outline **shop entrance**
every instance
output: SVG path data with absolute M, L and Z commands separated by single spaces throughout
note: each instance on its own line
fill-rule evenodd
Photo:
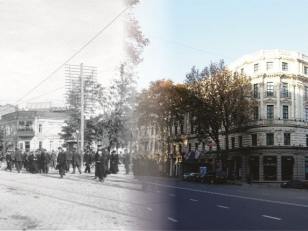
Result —
M 277 180 L 277 157 L 275 156 L 265 156 L 263 160 L 264 166 L 264 180 Z
M 281 165 L 282 175 L 282 179 L 283 181 L 288 180 L 292 180 L 293 178 L 293 172 L 294 158 L 291 156 L 282 156 L 281 159 Z
M 252 180 L 259 180 L 259 157 L 257 156 L 252 156 L 250 157 L 249 157 L 250 173 L 251 177 L 252 175 Z

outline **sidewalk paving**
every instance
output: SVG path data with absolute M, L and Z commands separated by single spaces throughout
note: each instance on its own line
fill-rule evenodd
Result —
M 144 208 L 146 203 L 152 199 L 142 191 L 142 186 L 134 179 L 133 175 L 125 175 L 124 167 L 120 165 L 120 172 L 115 175 L 109 175 L 103 183 L 94 179 L 94 174 L 71 174 L 67 173 L 62 180 L 59 176 L 58 170 L 50 170 L 50 174 L 31 174 L 23 170 L 19 174 L 14 168 L 12 172 L 5 172 L 3 166 L 0 171 L 0 189 L 1 193 L 0 222 L 0 229 L 3 230 L 110 230 L 122 230 L 151 229 L 153 226 L 150 215 L 144 213 Z

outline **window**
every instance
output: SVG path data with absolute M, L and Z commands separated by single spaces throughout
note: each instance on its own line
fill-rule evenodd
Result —
M 288 71 L 288 63 L 284 62 L 282 62 L 282 71 Z
M 259 64 L 254 64 L 254 72 L 258 72 L 259 70 Z
M 274 117 L 274 106 L 272 105 L 267 105 L 267 119 L 273 119 Z
M 23 143 L 20 143 L 20 145 L 19 149 L 22 150 L 23 150 Z
M 42 133 L 43 131 L 43 125 L 41 124 L 39 124 L 39 133 Z
M 39 141 L 39 149 L 42 149 L 42 141 Z
M 289 119 L 288 116 L 288 106 L 283 106 L 283 119 Z
M 241 75 L 244 75 L 244 68 L 242 68 L 241 71 Z
M 282 83 L 282 97 L 284 98 L 288 97 L 288 84 L 286 83 Z
M 274 96 L 274 86 L 273 82 L 268 82 L 267 85 L 267 89 L 266 96 Z
M 284 145 L 290 145 L 290 133 L 284 133 Z
M 172 136 L 172 126 L 170 126 L 170 136 Z
M 191 124 L 191 134 L 194 134 L 194 127 L 192 123 Z
M 243 148 L 242 143 L 242 136 L 239 136 L 238 139 L 240 149 L 242 146 Z
M 252 134 L 252 146 L 257 146 L 257 134 Z
M 259 109 L 260 108 L 256 107 L 254 109 L 254 120 L 258 120 L 259 118 Z
M 198 149 L 199 143 L 195 143 L 195 151 L 199 150 Z
M 181 134 L 184 134 L 184 125 L 182 124 L 181 123 L 180 128 Z
M 308 134 L 306 134 L 306 146 L 308 146 Z
M 306 66 L 304 66 L 304 74 L 307 75 L 308 73 L 308 67 Z
M 266 144 L 269 145 L 274 145 L 274 134 L 266 134 Z
M 178 127 L 176 126 L 174 127 L 175 131 L 175 135 L 177 135 L 177 133 Z
M 307 100 L 308 94 L 308 87 L 306 86 L 304 86 L 304 100 L 308 101 Z
M 188 146 L 188 151 L 191 152 L 191 143 L 189 143 Z
M 176 145 L 173 145 L 173 155 L 176 155 Z
M 258 84 L 254 84 L 253 86 L 253 90 L 254 98 L 259 98 L 258 89 Z
M 31 142 L 27 141 L 25 143 L 25 150 L 27 151 L 28 150 L 29 152 L 30 148 L 30 143 Z
M 273 62 L 267 62 L 267 70 L 272 70 L 273 68 Z
M 308 108 L 305 108 L 305 120 L 308 121 Z
M 234 149 L 235 147 L 235 137 L 232 137 L 231 140 L 231 148 Z

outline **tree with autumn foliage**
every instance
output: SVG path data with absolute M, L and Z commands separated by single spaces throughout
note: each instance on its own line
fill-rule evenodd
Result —
M 194 66 L 191 71 L 191 72 L 186 75 L 186 83 L 190 91 L 191 101 L 189 109 L 191 114 L 191 118 L 196 129 L 197 135 L 205 137 L 209 136 L 217 143 L 217 152 L 221 157 L 222 162 L 224 163 L 228 156 L 229 144 L 229 138 L 230 134 L 238 133 L 244 130 L 248 122 L 251 118 L 252 113 L 256 103 L 253 98 L 251 81 L 249 77 L 237 73 L 233 73 L 225 67 L 224 62 L 220 61 L 219 63 L 211 63 L 209 67 L 205 67 L 200 73 Z M 225 151 L 221 153 L 221 146 L 220 139 L 222 135 L 225 139 Z

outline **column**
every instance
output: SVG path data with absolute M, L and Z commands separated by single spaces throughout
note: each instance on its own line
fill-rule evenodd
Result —
M 296 113 L 295 119 L 299 120 L 301 118 L 300 111 L 300 90 L 298 84 L 295 89 L 296 89 L 296 106 L 295 104 L 296 111 L 295 109 Z
M 264 87 L 265 83 L 264 85 L 264 79 L 263 82 L 259 83 L 260 89 L 260 118 L 264 119 L 265 118 L 264 113 L 264 93 L 265 95 L 264 91 Z
M 291 96 L 292 94 L 291 98 L 292 104 L 291 103 L 291 108 L 290 119 L 294 119 L 295 117 L 295 86 L 293 83 L 291 86 Z
M 276 115 L 277 116 L 273 117 L 277 119 L 280 118 L 282 119 L 282 115 L 280 111 L 281 111 L 280 100 L 280 93 L 281 83 L 279 83 L 281 82 L 277 83 L 276 89 L 276 93 L 277 101 L 276 100 L 277 104 Z
M 281 158 L 281 153 L 278 153 L 277 156 L 277 181 L 281 181 L 282 179 L 282 173 Z
M 241 155 L 242 162 L 241 173 L 241 180 L 244 181 L 246 180 L 246 176 L 249 171 L 248 156 L 246 155 Z
M 299 160 L 298 155 L 299 157 L 298 153 L 298 149 L 297 151 L 295 151 L 294 155 L 294 159 L 293 174 L 293 179 L 295 180 L 299 180 Z
M 264 179 L 264 172 L 263 159 L 263 155 L 261 152 L 259 155 L 259 181 L 263 181 Z

